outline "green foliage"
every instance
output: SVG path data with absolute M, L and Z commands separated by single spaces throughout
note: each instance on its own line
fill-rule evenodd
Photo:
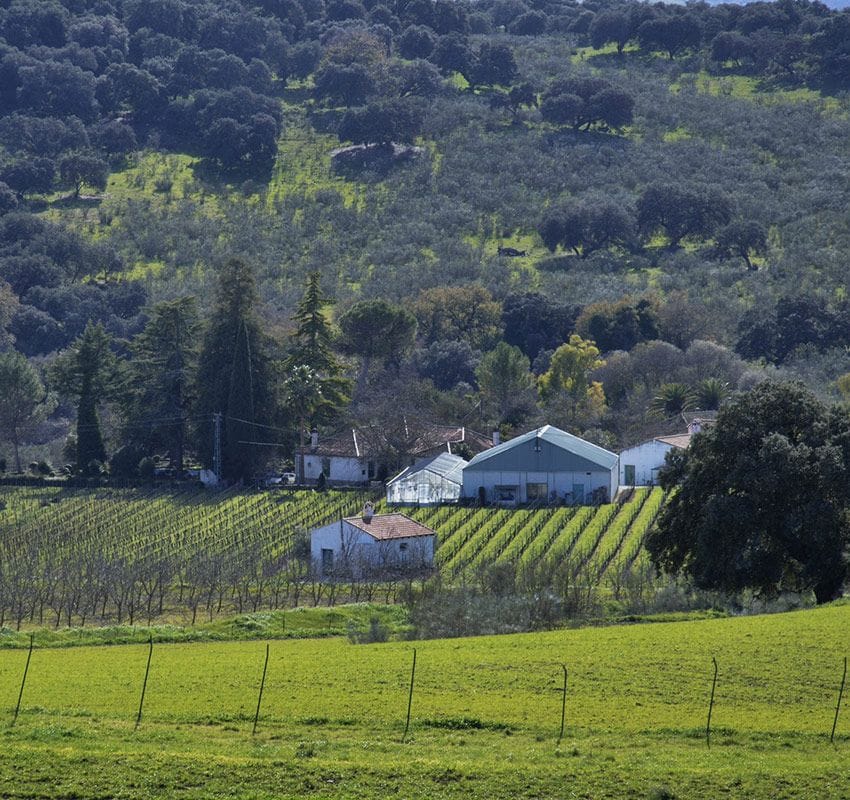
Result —
M 847 475 L 850 459 L 847 418 L 840 411 L 830 410 L 800 385 L 766 382 L 724 405 L 715 425 L 695 438 L 690 449 L 679 455 L 662 477 L 665 486 L 677 488 L 646 543 L 656 563 L 668 571 L 686 573 L 701 587 L 732 591 L 749 587 L 769 597 L 783 591 L 813 591 L 819 604 L 838 597 L 847 574 L 848 514 L 850 503 Z
M 304 366 L 311 371 L 309 375 L 305 373 L 294 379 L 303 387 L 318 381 L 317 388 L 322 401 L 318 403 L 316 394 L 312 389 L 307 392 L 312 398 L 309 409 L 299 404 L 298 413 L 310 412 L 300 418 L 304 424 L 332 420 L 348 401 L 349 383 L 342 375 L 342 368 L 332 351 L 334 334 L 324 309 L 329 300 L 322 291 L 320 273 L 312 272 L 308 278 L 306 288 L 293 316 L 293 321 L 297 326 L 291 338 L 289 351 L 283 366 L 293 375 L 293 370 Z
M 0 432 L 13 448 L 16 472 L 22 472 L 20 448 L 24 441 L 51 412 L 55 406 L 55 399 L 46 395 L 44 387 L 38 374 L 24 356 L 14 351 L 0 353 Z
M 338 319 L 341 335 L 340 344 L 344 351 L 359 356 L 362 362 L 358 391 L 364 390 L 370 364 L 375 359 L 398 365 L 413 345 L 417 324 L 415 316 L 405 308 L 394 305 L 384 300 L 379 299 L 372 301 L 361 301 L 350 308 Z
M 198 350 L 197 342 L 200 326 L 196 303 L 194 297 L 185 297 L 172 301 L 165 301 L 153 306 L 147 326 L 133 341 L 133 356 L 128 369 L 128 393 L 124 412 L 128 423 L 127 441 L 142 443 L 147 450 L 166 447 L 170 454 L 171 466 L 182 474 L 183 456 L 188 414 L 194 397 Z
M 119 362 L 112 350 L 112 338 L 104 329 L 102 325 L 89 322 L 81 336 L 54 363 L 52 369 L 52 382 L 60 395 L 77 399 L 76 448 L 76 464 L 79 471 L 96 474 L 100 471 L 92 464 L 106 462 L 106 452 L 97 411 L 98 405 L 116 398 L 121 388 L 121 375 Z
M 500 342 L 495 348 L 484 356 L 476 371 L 476 376 L 482 396 L 487 404 L 493 411 L 498 422 L 513 420 L 528 412 L 533 398 L 534 379 L 531 373 L 529 360 L 518 347 L 511 346 L 505 342 Z
M 212 438 L 213 414 L 223 413 L 222 440 L 222 472 L 225 477 L 236 480 L 255 476 L 269 454 L 267 447 L 259 448 L 254 444 L 277 419 L 275 391 L 268 339 L 261 326 L 256 306 L 258 300 L 252 268 L 241 261 L 233 259 L 226 263 L 219 274 L 215 306 L 209 319 L 198 359 L 195 414 L 200 420 L 194 431 L 194 445 L 204 464 L 209 467 L 213 460 Z
M 583 339 L 574 333 L 570 339 L 556 350 L 552 357 L 549 369 L 539 379 L 538 386 L 541 401 L 553 411 L 561 415 L 572 425 L 579 425 L 601 413 L 605 403 L 604 391 L 601 384 L 591 378 L 592 370 L 604 365 L 599 350 L 592 341 Z

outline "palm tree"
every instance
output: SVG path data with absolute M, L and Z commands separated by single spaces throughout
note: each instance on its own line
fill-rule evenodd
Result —
M 695 388 L 694 394 L 697 408 L 701 410 L 718 410 L 722 404 L 729 396 L 729 384 L 716 378 L 708 378 L 699 382 Z
M 650 405 L 650 411 L 657 416 L 667 418 L 676 416 L 689 409 L 693 408 L 694 398 L 690 387 L 682 383 L 668 383 L 661 386 L 658 393 L 653 399 Z

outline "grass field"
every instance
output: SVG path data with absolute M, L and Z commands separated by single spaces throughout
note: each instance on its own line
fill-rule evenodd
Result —
M 21 650 L 0 652 L 0 712 L 4 717 L 0 755 L 0 796 L 41 798 L 162 797 L 272 797 L 701 798 L 844 798 L 850 764 L 850 717 L 840 717 L 834 745 L 829 740 L 840 680 L 850 607 L 841 606 L 770 616 L 627 626 L 498 637 L 356 646 L 342 639 L 273 642 L 257 736 L 250 735 L 265 651 L 262 642 L 155 645 L 142 724 L 133 730 L 147 653 L 144 645 L 34 650 L 20 717 L 10 726 L 27 654 Z M 704 740 L 713 655 L 720 664 L 710 749 Z M 410 733 L 402 743 L 413 646 L 418 654 Z M 559 744 L 562 662 L 569 667 L 565 737 Z

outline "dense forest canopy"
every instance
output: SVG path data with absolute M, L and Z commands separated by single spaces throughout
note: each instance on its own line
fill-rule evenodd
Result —
M 291 444 L 304 421 L 304 392 L 291 392 L 294 368 L 310 367 L 309 381 L 338 381 L 337 408 L 312 404 L 310 420 L 334 426 L 345 417 L 371 423 L 398 411 L 481 427 L 522 428 L 546 419 L 613 447 L 681 424 L 673 411 L 714 406 L 771 374 L 799 377 L 824 397 L 850 393 L 850 311 L 846 296 L 850 193 L 850 13 L 805 0 L 710 5 L 556 0 L 445 1 L 269 0 L 262 2 L 11 0 L 0 4 L 0 345 L 21 352 L 51 391 L 52 363 L 97 324 L 122 364 L 148 342 L 169 301 L 195 296 L 199 312 L 185 321 L 200 344 L 223 269 L 235 255 L 255 274 L 270 392 L 278 401 L 261 419 Z M 311 274 L 318 274 L 336 373 L 296 363 L 295 312 Z M 162 447 L 161 419 L 143 423 L 126 379 L 104 418 L 108 456 L 123 444 L 141 459 Z M 31 458 L 56 460 L 78 396 L 60 392 L 29 437 Z M 193 387 L 197 348 L 186 351 L 186 389 L 170 413 L 188 426 L 204 401 Z M 405 320 L 394 348 L 364 349 L 362 320 Z M 514 403 L 492 395 L 494 364 L 519 381 Z M 397 398 L 390 409 L 376 394 Z

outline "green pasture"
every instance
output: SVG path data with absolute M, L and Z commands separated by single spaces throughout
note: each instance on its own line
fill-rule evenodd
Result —
M 570 630 L 551 633 L 353 646 L 344 639 L 273 641 L 257 735 L 251 733 L 265 650 L 262 642 L 155 645 L 141 726 L 133 731 L 147 655 L 146 645 L 34 650 L 19 718 L 11 725 L 27 651 L 0 651 L 0 796 L 7 797 L 431 797 L 521 797 L 844 798 L 850 757 L 850 718 L 840 717 L 834 745 L 829 740 L 840 680 L 850 606 L 835 607 L 770 616 Z M 704 740 L 713 656 L 720 666 L 709 748 Z M 413 647 L 418 657 L 410 731 L 403 741 Z M 569 670 L 564 739 L 558 743 L 564 662 Z

